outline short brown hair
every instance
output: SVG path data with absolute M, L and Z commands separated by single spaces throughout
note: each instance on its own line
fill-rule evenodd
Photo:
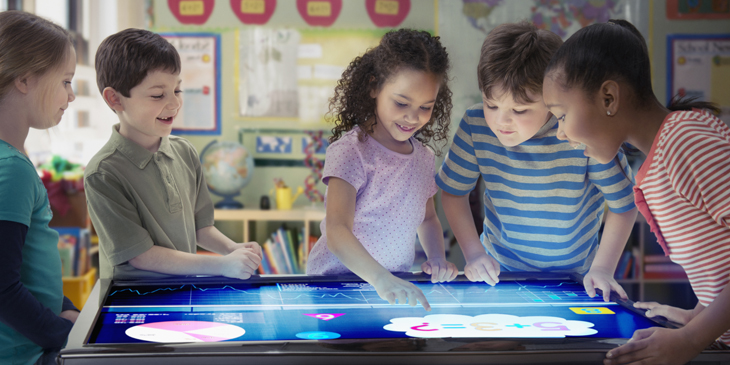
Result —
M 177 74 L 181 71 L 181 63 L 179 55 L 175 47 L 158 34 L 146 30 L 130 28 L 121 31 L 108 37 L 100 44 L 95 57 L 95 66 L 97 74 L 97 84 L 101 93 L 107 87 L 111 87 L 126 97 L 130 97 L 130 90 L 141 83 L 149 72 L 162 70 Z
M 73 46 L 70 34 L 61 27 L 49 21 L 29 13 L 18 11 L 6 11 L 0 13 L 0 99 L 4 98 L 12 87 L 16 79 L 27 75 L 42 76 L 48 72 L 62 66 Z
M 539 29 L 529 22 L 524 21 L 519 23 L 511 23 L 499 25 L 490 32 L 483 43 L 477 71 L 479 87 L 486 98 L 492 98 L 493 87 L 500 87 L 506 92 L 510 92 L 515 101 L 525 103 L 535 102 L 528 97 L 527 91 L 542 94 L 543 79 L 545 70 L 552 56 L 563 43 L 559 36 L 551 32 Z

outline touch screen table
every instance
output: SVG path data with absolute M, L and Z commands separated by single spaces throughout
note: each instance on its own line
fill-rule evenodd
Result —
M 392 305 L 381 299 L 370 285 L 353 276 L 262 276 L 243 281 L 221 278 L 182 278 L 150 282 L 99 282 L 71 332 L 68 345 L 60 354 L 63 364 L 112 364 L 172 362 L 178 364 L 248 363 L 252 364 L 311 363 L 385 364 L 504 363 L 600 363 L 608 350 L 626 342 L 635 330 L 655 326 L 673 326 L 669 323 L 648 319 L 628 302 L 620 300 L 605 303 L 600 297 L 588 298 L 578 277 L 558 274 L 532 273 L 503 273 L 495 288 L 483 283 L 471 283 L 463 275 L 453 282 L 433 284 L 426 275 L 406 273 L 398 276 L 413 282 L 423 291 L 433 309 L 428 313 L 422 306 Z M 695 361 L 730 363 L 730 352 L 704 352 Z

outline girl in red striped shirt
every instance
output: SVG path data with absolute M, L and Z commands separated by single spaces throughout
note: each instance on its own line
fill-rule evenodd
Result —
M 635 201 L 670 260 L 682 265 L 699 302 L 694 309 L 686 310 L 656 303 L 636 303 L 637 307 L 647 309 L 647 316 L 662 316 L 683 326 L 679 329 L 653 328 L 636 331 L 629 343 L 607 352 L 605 364 L 685 364 L 709 345 L 724 347 L 730 342 L 730 217 L 730 128 L 721 120 L 706 110 L 720 111 L 710 103 L 677 100 L 667 109 L 656 98 L 651 87 L 650 64 L 645 40 L 632 24 L 622 20 L 611 20 L 607 23 L 591 25 L 577 32 L 555 53 L 546 71 L 543 87 L 544 102 L 559 121 L 558 138 L 566 139 L 576 146 L 585 145 L 585 154 L 603 163 L 611 161 L 625 142 L 633 146 L 648 156 L 636 176 Z

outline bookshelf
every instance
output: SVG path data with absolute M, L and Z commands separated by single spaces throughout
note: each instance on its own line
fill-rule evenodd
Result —
M 637 218 L 625 252 L 629 252 L 632 260 L 630 270 L 631 274 L 625 278 L 617 279 L 618 283 L 622 285 L 629 295 L 630 299 L 637 301 L 653 301 L 687 309 L 693 308 L 697 302 L 684 271 L 678 265 L 671 262 L 664 254 L 649 226 L 640 213 Z M 620 262 L 618 270 L 622 270 Z
M 239 209 L 218 209 L 214 210 L 214 220 L 219 221 L 240 221 L 243 228 L 243 242 L 250 242 L 250 222 L 255 221 L 300 221 L 304 223 L 304 231 L 305 237 L 310 237 L 310 223 L 319 222 L 323 220 L 325 216 L 325 210 L 320 208 L 300 208 L 302 209 L 282 210 Z
M 311 224 L 322 221 L 325 217 L 325 210 L 320 208 L 303 208 L 288 210 L 268 210 L 250 209 L 228 210 L 214 210 L 214 217 L 215 221 L 236 221 L 241 223 L 243 231 L 243 241 L 248 243 L 251 239 L 250 223 L 255 222 L 303 222 L 302 230 L 290 230 L 283 227 L 271 231 L 269 238 L 264 241 L 258 241 L 264 252 L 264 258 L 259 269 L 260 274 L 301 273 L 305 272 L 306 262 L 310 246 Z

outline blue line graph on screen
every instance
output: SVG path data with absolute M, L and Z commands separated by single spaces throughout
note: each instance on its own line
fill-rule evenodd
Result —
M 108 295 L 105 306 L 109 307 L 120 306 L 268 306 L 288 307 L 330 305 L 354 306 L 371 305 L 387 305 L 387 301 L 382 300 L 371 285 L 356 285 L 332 282 L 333 283 L 275 284 L 189 284 L 166 286 L 138 285 L 115 290 Z M 557 304 L 603 302 L 601 300 L 588 297 L 581 285 L 563 282 L 545 285 L 539 282 L 504 282 L 485 289 L 478 284 L 469 282 L 431 283 L 420 283 L 415 283 L 422 291 L 432 306 L 479 306 L 547 304 Z

